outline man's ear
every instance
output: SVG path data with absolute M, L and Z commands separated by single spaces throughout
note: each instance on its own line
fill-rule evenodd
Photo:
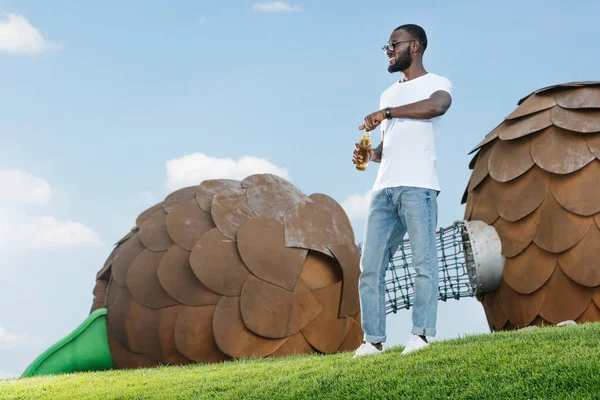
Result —
M 415 41 L 411 43 L 411 47 L 412 53 L 417 53 L 419 52 L 421 47 L 421 43 L 419 41 Z

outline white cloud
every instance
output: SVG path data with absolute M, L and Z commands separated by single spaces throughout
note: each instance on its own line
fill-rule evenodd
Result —
M 0 324 L 0 349 L 13 350 L 18 347 L 34 345 L 38 345 L 42 344 L 42 340 L 33 336 L 26 334 L 17 334 L 9 332 L 2 326 Z
M 279 1 L 268 3 L 257 3 L 253 5 L 254 9 L 261 12 L 269 12 L 273 13 L 284 12 L 299 12 L 304 10 L 296 5 L 292 5 Z
M 241 180 L 250 175 L 261 173 L 270 173 L 289 180 L 288 170 L 278 167 L 265 159 L 251 156 L 245 156 L 236 161 L 232 159 L 211 157 L 201 153 L 193 153 L 193 154 L 167 161 L 166 168 L 167 180 L 164 186 L 169 192 L 187 186 L 196 185 L 205 180 L 210 179 L 234 179 Z
M 346 212 L 350 220 L 358 222 L 362 222 L 366 219 L 368 211 L 370 201 L 371 197 L 371 189 L 362 195 L 358 194 L 353 194 L 348 197 L 342 202 L 342 206 Z
M 208 19 L 206 16 L 201 16 L 203 17 L 198 18 L 198 22 L 202 24 L 208 23 L 209 20 Z
M 26 18 L 22 16 L 10 13 L 7 20 L 0 21 L 0 52 L 17 53 L 37 53 L 49 50 L 59 50 L 63 48 L 63 44 L 49 41 L 45 39 L 43 35 L 38 30 L 32 26 Z
M 12 169 L 10 170 L 0 170 L 0 198 L 4 201 L 13 201 L 36 205 L 48 204 L 52 193 L 50 185 L 44 180 L 27 173 L 19 170 Z
M 14 170 L 0 170 L 0 250 L 13 252 L 26 250 L 57 249 L 84 246 L 104 246 L 98 235 L 88 227 L 78 222 L 70 221 L 62 221 L 50 216 L 44 216 L 32 215 L 26 206 L 30 205 L 39 206 L 49 204 L 52 194 L 52 190 L 48 182 L 43 179 L 22 171 Z

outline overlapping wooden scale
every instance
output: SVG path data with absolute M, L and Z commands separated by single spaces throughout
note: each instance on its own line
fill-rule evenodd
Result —
M 128 240 L 119 246 L 118 250 L 112 262 L 112 267 L 111 267 L 113 279 L 120 285 L 127 288 L 127 274 L 134 259 L 142 253 L 145 249 L 145 248 L 140 239 L 140 234 L 138 233 Z
M 240 310 L 240 297 L 222 297 L 216 307 L 213 319 L 213 331 L 218 348 L 224 353 L 232 357 L 239 358 L 246 358 L 263 357 L 273 353 L 284 344 L 287 338 L 279 339 L 268 339 L 257 335 L 247 329 L 243 322 Z
M 196 244 L 190 255 L 190 264 L 193 272 L 199 281 L 210 290 L 220 295 L 229 296 L 240 296 L 243 285 L 250 272 L 246 267 L 241 259 L 235 242 L 234 242 L 222 235 L 218 229 L 214 228 L 202 237 Z
M 503 279 L 514 290 L 522 294 L 529 294 L 534 292 L 544 285 L 553 273 L 557 265 L 557 255 L 541 250 L 535 243 L 531 243 L 522 253 L 515 257 L 506 258 L 503 273 Z
M 596 133 L 598 134 L 587 134 L 586 139 L 588 147 L 593 154 L 599 159 L 600 159 L 600 133 Z
M 223 190 L 230 188 L 241 188 L 241 182 L 236 180 L 226 179 L 216 179 L 212 180 L 205 180 L 197 187 L 196 192 L 196 200 L 200 208 L 205 211 L 211 213 L 211 207 L 214 195 L 218 193 Z
M 256 180 L 247 189 L 246 195 L 248 204 L 257 216 L 273 216 L 282 219 L 288 209 L 298 204 L 304 203 L 312 201 L 292 184 L 286 181 L 275 182 Z
M 467 184 L 467 188 L 466 186 L 461 199 L 461 204 L 465 204 L 467 201 L 469 192 L 468 191 L 468 186 L 470 182 L 470 179 L 468 183 Z
M 530 169 L 535 164 L 530 154 L 531 140 L 530 135 L 516 140 L 498 140 L 492 147 L 488 165 L 490 177 L 499 182 L 508 182 L 522 175 Z
M 331 256 L 331 251 L 327 248 L 332 245 L 345 244 L 349 246 L 354 246 L 352 231 L 336 223 L 335 217 L 326 208 L 321 205 L 313 203 L 305 203 L 292 207 L 285 215 L 284 223 L 285 227 L 285 246 L 290 247 L 297 247 L 319 251 Z
M 551 119 L 553 124 L 564 129 L 588 134 L 589 133 L 595 133 L 600 132 L 600 109 L 588 109 L 570 110 L 560 107 L 555 107 L 552 111 Z
M 499 130 L 499 129 L 502 125 L 502 123 L 501 123 L 488 134 L 486 136 L 482 141 L 471 150 L 468 154 L 471 154 L 476 151 L 482 148 L 488 144 L 493 142 L 494 141 L 498 138 Z
M 560 91 L 555 94 L 556 102 L 560 107 L 570 109 L 593 108 L 600 108 L 600 87 L 582 87 L 566 91 Z
M 108 285 L 108 281 L 103 279 L 98 279 L 95 286 L 93 290 L 93 296 L 94 294 L 93 303 L 90 312 L 91 313 L 96 310 L 102 308 L 106 307 L 106 298 Z
M 592 322 L 596 322 L 600 321 L 600 308 L 592 301 L 584 313 L 578 317 L 575 321 L 578 323 Z
M 345 245 L 330 246 L 329 249 L 338 261 L 341 267 L 343 275 L 341 300 L 339 310 L 339 317 L 356 316 L 360 311 L 360 307 L 358 287 L 358 281 L 361 273 L 360 268 L 360 256 L 354 246 L 351 248 Z
M 261 184 L 271 184 L 269 183 L 278 184 L 282 184 L 284 185 L 290 183 L 283 178 L 276 175 L 266 173 L 268 174 L 256 174 L 246 177 L 241 183 L 242 187 L 247 188 L 254 185 Z
M 260 279 L 289 290 L 293 290 L 307 255 L 308 250 L 302 246 L 288 247 L 285 241 L 284 228 L 283 224 L 274 217 L 256 217 L 245 223 L 238 231 L 238 247 L 241 258 L 249 270 Z
M 598 228 L 600 228 L 600 212 L 598 215 L 597 213 L 594 217 L 595 222 Z
M 569 250 L 559 255 L 558 260 L 560 265 L 569 278 L 582 285 L 590 287 L 595 287 L 600 285 L 600 230 L 593 223 L 592 225 L 582 240 Z
M 480 150 L 473 172 L 470 178 L 470 181 L 468 187 L 468 191 L 470 192 L 474 190 L 489 174 L 489 160 L 491 153 L 493 145 L 488 145 Z
M 540 310 L 544 304 L 544 300 L 548 295 L 542 288 L 530 294 L 522 294 L 514 290 L 503 280 L 498 290 L 499 299 L 502 309 L 510 322 L 518 328 L 522 328 L 530 324 L 540 312 Z
M 340 352 L 349 351 L 353 351 L 357 349 L 361 344 L 363 340 L 364 334 L 361 325 L 361 315 L 359 312 L 355 317 L 348 317 L 350 326 L 347 334 L 344 340 L 340 346 L 337 351 Z
M 117 245 L 112 251 L 111 253 L 105 262 L 102 268 L 98 271 L 96 275 L 96 279 L 103 279 L 108 280 L 110 277 L 112 269 L 112 265 L 113 261 L 116 256 L 116 255 L 120 250 L 120 246 Z
M 299 279 L 293 292 L 261 280 L 250 274 L 243 287 L 240 302 L 241 315 L 246 327 L 260 336 L 274 339 L 285 338 L 297 333 L 324 311 L 322 306 L 313 294 L 308 286 Z
M 600 212 L 600 160 L 595 160 L 583 168 L 571 174 L 565 175 L 552 175 L 551 189 L 554 196 L 558 203 L 566 209 L 576 214 L 584 216 L 590 216 Z
M 139 233 L 141 241 L 146 248 L 156 252 L 168 250 L 174 243 L 168 233 L 166 226 L 166 220 L 167 214 L 161 209 L 156 211 L 145 220 L 140 227 L 140 231 Z
M 184 365 L 190 363 L 190 359 L 187 358 L 177 349 L 175 341 L 175 325 L 179 314 L 183 308 L 182 304 L 177 306 L 168 307 L 158 310 L 159 318 L 158 325 L 154 328 L 158 330 L 160 343 L 161 355 L 161 363 L 171 365 Z
M 593 301 L 594 301 L 596 305 L 600 307 L 600 287 L 597 287 L 593 294 Z
M 551 193 L 549 193 L 540 207 L 540 221 L 538 230 L 533 240 L 538 246 L 547 251 L 554 253 L 560 253 L 572 247 L 582 239 L 589 229 L 594 220 L 590 217 L 584 217 L 571 213 L 560 206 Z
M 151 215 L 155 213 L 157 210 L 162 209 L 163 203 L 164 202 L 160 202 L 142 212 L 137 218 L 136 221 L 136 227 L 140 227 L 143 222 Z
M 354 232 L 350 221 L 346 213 L 339 203 L 338 203 L 332 198 L 324 194 L 318 193 L 314 193 L 309 196 L 313 203 L 323 205 L 333 216 L 333 218 L 337 225 L 341 225 L 348 230 L 350 234 L 350 238 L 349 243 L 346 244 L 349 246 L 353 246 L 355 242 Z
M 539 89 L 533 93 L 538 94 L 546 92 L 555 92 L 559 90 L 570 88 L 575 88 L 584 86 L 588 84 L 594 84 L 595 82 L 590 81 L 588 82 L 573 82 L 555 85 L 553 85 Z M 522 99 L 521 102 L 524 100 L 526 99 Z
M 556 268 L 554 273 L 544 287 L 545 297 L 544 303 L 539 313 L 544 319 L 555 324 L 567 320 L 574 320 L 580 316 L 587 308 L 592 300 L 595 288 L 589 288 L 578 284 L 572 280 L 564 273 L 562 268 Z
M 163 202 L 163 206 L 162 207 L 165 213 L 170 213 L 174 207 L 181 203 L 186 202 L 190 200 L 195 200 L 197 187 L 196 185 L 180 189 L 168 195 Z
M 338 262 L 333 258 L 319 252 L 313 251 L 309 251 L 301 270 L 299 278 L 312 290 L 318 289 L 329 286 L 343 279 L 342 271 Z
M 312 354 L 316 352 L 314 348 L 308 342 L 304 337 L 300 331 L 287 339 L 284 344 L 271 354 L 267 357 L 278 357 L 291 356 L 297 354 Z
M 202 363 L 211 363 L 228 360 L 230 357 L 220 351 L 217 345 L 213 331 L 213 317 L 216 305 L 192 307 L 184 306 L 178 316 L 174 326 L 175 343 L 178 350 L 186 357 L 194 361 Z
M 172 208 L 171 212 L 166 216 L 166 228 L 168 233 L 171 238 L 177 245 L 186 250 L 191 251 L 198 239 L 203 235 L 215 227 L 215 225 L 210 214 L 200 209 L 195 199 L 180 203 Z
M 509 321 L 507 321 L 507 322 L 501 330 L 506 331 L 515 330 L 520 329 L 514 325 Z
M 128 334 L 126 328 L 125 321 L 128 317 L 129 309 L 133 303 L 133 299 L 128 289 L 118 285 L 114 280 L 110 280 L 107 296 L 107 324 L 115 338 L 125 349 L 130 349 Z
M 539 315 L 531 322 L 530 326 L 552 326 L 553 324 L 551 322 L 547 321 L 540 316 Z
M 220 297 L 219 295 L 206 287 L 195 275 L 190 264 L 190 252 L 182 249 L 179 246 L 175 245 L 169 249 L 160 262 L 157 274 L 160 284 L 171 297 L 180 303 L 191 306 L 216 305 Z
M 538 231 L 540 219 L 540 206 L 536 210 L 526 217 L 515 222 L 509 222 L 500 217 L 493 225 L 498 233 L 501 241 L 502 254 L 506 257 L 514 257 L 523 251 L 533 240 Z
M 557 103 L 553 94 L 536 94 L 534 93 L 528 97 L 521 103 L 520 103 L 519 107 L 508 116 L 505 119 L 510 120 L 518 118 L 541 111 L 548 109 L 556 105 Z
M 484 307 L 484 311 L 491 331 L 497 330 L 501 330 L 505 325 L 508 320 L 501 306 L 497 291 L 484 293 L 482 302 Z
M 478 153 L 476 153 L 470 161 L 468 165 L 468 168 L 472 170 L 474 169 L 475 165 L 479 155 L 479 151 Z
M 500 203 L 503 184 L 496 181 L 489 176 L 474 190 L 470 194 L 473 198 L 473 210 L 471 214 L 471 219 L 483 221 L 490 225 L 494 223 L 499 218 L 498 207 L 499 201 Z
M 585 136 L 572 132 L 566 131 L 556 126 L 552 126 L 532 138 L 531 149 L 531 155 L 535 163 L 544 170 L 557 174 L 568 174 L 576 171 L 584 167 L 596 158 L 589 148 Z
M 325 310 L 315 319 L 301 330 L 302 333 L 309 343 L 316 349 L 324 353 L 333 353 L 338 349 L 344 340 L 349 330 L 350 324 L 350 318 L 338 318 L 342 285 L 342 281 L 332 285 L 312 292 Z
M 464 218 L 466 220 L 471 220 L 471 217 L 473 209 L 473 202 L 471 198 L 473 196 L 469 195 L 466 202 Z
M 550 174 L 535 165 L 534 167 L 520 177 L 502 185 L 501 192 L 495 193 L 498 197 L 498 212 L 501 217 L 507 221 L 511 222 L 515 222 L 525 217 L 530 214 L 541 205 L 547 194 L 550 184 Z
M 133 298 L 128 309 L 127 316 L 125 320 L 125 328 L 128 334 L 129 348 L 133 352 L 146 355 L 161 363 L 162 358 L 160 334 L 158 329 L 160 318 L 158 311 L 145 307 L 139 303 Z
M 116 247 L 117 246 L 124 242 L 135 235 L 139 230 L 140 229 L 136 226 L 137 227 L 132 228 L 129 232 L 115 243 Z
M 542 130 L 552 125 L 551 118 L 551 109 L 546 110 L 531 114 L 521 118 L 513 120 L 506 120 L 499 128 L 499 138 L 502 140 L 512 140 L 520 138 Z
M 237 241 L 237 232 L 241 226 L 256 215 L 248 204 L 246 197 L 246 189 L 241 187 L 224 189 L 213 197 L 211 209 L 213 219 L 217 227 L 223 235 L 234 241 Z
M 111 332 L 111 328 L 107 326 L 107 335 L 109 348 L 111 357 L 115 365 L 115 369 L 125 369 L 148 368 L 156 366 L 159 362 L 145 355 L 133 353 L 121 345 Z
M 127 285 L 133 297 L 140 303 L 148 308 L 155 309 L 179 304 L 176 300 L 171 297 L 165 290 L 160 283 L 157 272 L 163 257 L 165 256 L 166 252 L 154 252 L 146 249 L 137 257 L 133 261 L 127 275 Z

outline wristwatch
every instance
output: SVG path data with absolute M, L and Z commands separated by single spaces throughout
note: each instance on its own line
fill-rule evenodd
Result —
M 385 110 L 386 119 L 392 119 L 391 112 L 391 111 L 390 107 L 386 107 Z

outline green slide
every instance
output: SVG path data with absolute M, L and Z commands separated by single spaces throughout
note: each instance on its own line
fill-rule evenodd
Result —
M 85 371 L 95 371 L 113 369 L 114 365 L 110 353 L 106 330 L 106 320 L 107 308 L 102 308 L 94 311 L 75 331 L 52 346 L 37 358 L 23 373 L 22 377 Z

